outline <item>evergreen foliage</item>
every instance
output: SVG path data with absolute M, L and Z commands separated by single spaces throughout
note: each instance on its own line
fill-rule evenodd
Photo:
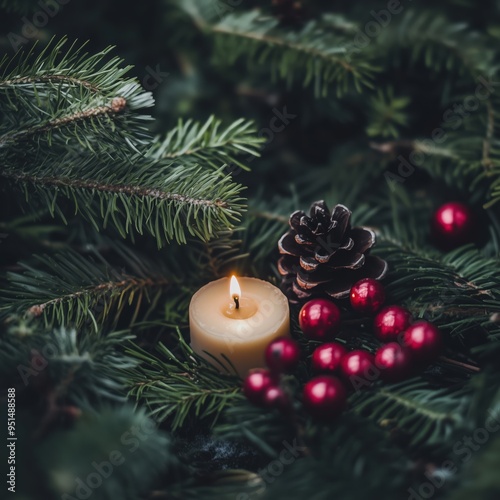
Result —
M 432 484 L 432 498 L 489 500 L 499 496 L 500 441 L 493 429 L 482 442 L 487 420 L 499 414 L 500 354 L 500 200 L 499 69 L 500 6 L 494 1 L 401 2 L 397 13 L 381 2 L 304 2 L 298 18 L 277 13 L 282 2 L 211 0 L 161 0 L 126 7 L 117 1 L 67 4 L 14 53 L 7 33 L 24 33 L 19 23 L 29 22 L 41 3 L 32 0 L 0 1 L 0 359 L 0 402 L 5 405 L 9 388 L 16 389 L 18 495 L 35 500 L 76 497 L 77 478 L 84 482 L 115 451 L 125 459 L 90 492 L 98 499 L 344 499 L 425 497 L 421 485 Z M 278 283 L 277 240 L 287 231 L 289 215 L 319 199 L 351 208 L 353 225 L 371 226 L 378 237 L 373 253 L 388 261 L 387 304 L 399 304 L 440 327 L 446 347 L 442 356 L 418 376 L 393 385 L 380 381 L 349 394 L 349 409 L 333 423 L 319 423 L 302 409 L 301 388 L 312 376 L 309 357 L 318 343 L 305 339 L 297 323 L 298 307 L 291 307 L 292 333 L 305 353 L 296 371 L 284 378 L 294 409 L 285 414 L 251 405 L 229 363 L 219 369 L 196 356 L 189 345 L 188 302 L 195 291 L 208 282 L 234 272 Z M 444 253 L 433 244 L 429 222 L 438 205 L 454 199 L 468 204 L 477 216 L 475 242 Z M 344 320 L 337 340 L 350 348 L 374 351 L 380 346 L 368 318 L 353 314 L 347 303 L 340 303 Z

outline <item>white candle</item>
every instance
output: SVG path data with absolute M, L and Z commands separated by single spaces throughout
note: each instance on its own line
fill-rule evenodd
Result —
M 224 357 L 228 358 L 240 376 L 245 377 L 250 369 L 265 367 L 264 354 L 266 348 L 271 341 L 279 337 L 290 336 L 289 311 L 288 301 L 280 290 L 268 282 L 253 278 L 241 278 L 237 280 L 233 277 L 231 281 L 226 277 L 208 284 L 196 292 L 191 301 L 189 311 L 191 346 L 196 353 L 220 369 L 223 369 L 213 358 L 217 359 L 229 372 L 235 373 Z

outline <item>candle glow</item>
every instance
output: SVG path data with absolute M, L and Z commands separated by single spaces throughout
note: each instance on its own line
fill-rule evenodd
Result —
M 233 300 L 234 300 L 236 309 L 239 309 L 239 301 L 241 297 L 241 289 L 237 279 L 234 275 L 231 276 L 230 285 L 230 295 Z
M 243 377 L 253 368 L 261 368 L 265 366 L 264 352 L 268 344 L 277 337 L 289 337 L 289 312 L 288 301 L 281 291 L 269 283 L 255 278 L 238 278 L 231 276 L 231 278 L 223 278 L 206 285 L 193 296 L 189 309 L 190 323 L 191 345 L 196 353 L 219 368 L 223 366 Z M 228 366 L 228 359 L 232 367 Z

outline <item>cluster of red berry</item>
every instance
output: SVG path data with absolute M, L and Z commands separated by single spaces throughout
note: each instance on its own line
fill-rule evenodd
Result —
M 372 279 L 363 279 L 353 286 L 350 293 L 350 300 L 353 311 L 364 314 L 376 314 L 373 324 L 374 335 L 385 344 L 379 348 L 374 355 L 364 350 L 347 351 L 343 345 L 333 341 L 340 328 L 341 313 L 336 304 L 327 299 L 314 299 L 304 304 L 299 314 L 299 324 L 305 336 L 310 339 L 323 342 L 312 354 L 311 367 L 316 376 L 304 384 L 302 400 L 305 410 L 313 417 L 329 420 L 342 412 L 347 404 L 346 384 L 358 389 L 379 379 L 390 382 L 397 382 L 413 374 L 418 369 L 435 360 L 439 354 L 442 346 L 441 333 L 433 324 L 423 321 L 413 323 L 411 313 L 404 308 L 396 305 L 386 307 L 380 310 L 385 300 L 385 292 L 381 283 Z M 293 339 L 281 338 L 271 342 L 266 351 L 266 363 L 269 369 L 258 369 L 249 374 L 244 383 L 244 393 L 249 400 L 257 405 L 282 409 L 289 408 L 290 400 L 280 384 L 281 374 L 293 371 L 298 365 L 301 355 L 299 346 Z

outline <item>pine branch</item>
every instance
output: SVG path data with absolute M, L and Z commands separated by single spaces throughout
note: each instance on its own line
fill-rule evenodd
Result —
M 188 235 L 207 241 L 220 231 L 231 229 L 238 220 L 243 209 L 240 185 L 232 182 L 230 175 L 224 175 L 222 171 L 203 170 L 196 165 L 177 167 L 173 161 L 153 160 L 138 155 L 127 158 L 119 154 L 114 158 L 104 157 L 99 162 L 92 156 L 68 154 L 65 158 L 50 156 L 39 164 L 25 164 L 21 167 L 14 162 L 6 164 L 0 175 L 13 188 L 20 189 L 32 209 L 34 201 L 50 210 L 52 216 L 56 215 L 67 222 L 67 201 L 72 207 L 72 212 L 83 216 L 96 229 L 113 225 L 122 236 L 147 233 L 155 237 L 159 247 L 173 240 L 185 244 Z
M 178 164 L 179 161 L 190 161 L 194 163 L 207 164 L 218 169 L 222 165 L 236 165 L 246 170 L 250 170 L 236 157 L 243 153 L 253 156 L 259 156 L 259 146 L 265 139 L 257 137 L 257 132 L 252 122 L 243 119 L 237 120 L 221 131 L 221 121 L 212 116 L 203 124 L 189 120 L 184 123 L 181 119 L 177 127 L 170 131 L 163 140 L 157 139 L 149 152 L 151 158 L 175 160 Z
M 313 498 L 320 500 L 335 498 L 358 500 L 365 498 L 367 490 L 375 498 L 400 499 L 407 495 L 405 485 L 408 480 L 410 464 L 399 448 L 388 437 L 386 433 L 355 415 L 350 414 L 340 418 L 332 426 L 318 426 L 315 431 L 313 455 L 296 460 L 285 466 L 282 474 L 269 484 L 263 498 L 267 500 L 286 498 Z M 264 468 L 267 473 L 273 470 Z
M 298 202 L 297 196 L 292 193 L 290 197 L 274 196 L 271 199 L 261 192 L 255 198 L 244 221 L 245 228 L 243 250 L 252 256 L 252 261 L 256 263 L 262 262 L 268 264 L 277 247 L 277 242 L 279 238 L 287 229 L 289 215 L 296 209 Z
M 406 109 L 410 103 L 410 98 L 406 97 L 395 97 L 393 87 L 389 87 L 385 90 L 379 89 L 377 96 L 371 99 L 371 107 L 369 115 L 370 120 L 366 130 L 369 137 L 379 136 L 386 137 L 398 137 L 400 132 L 400 128 L 408 126 L 409 118 Z
M 483 448 L 474 443 L 473 454 L 470 448 L 463 447 L 464 450 L 468 450 L 472 458 L 472 460 L 466 464 L 460 475 L 455 478 L 455 487 L 446 498 L 449 500 L 466 500 L 474 496 L 474 498 L 487 499 L 492 499 L 496 497 L 500 488 L 500 479 L 498 473 L 500 450 L 500 438 L 494 435 L 490 437 L 488 434 L 489 440 Z M 495 420 L 493 426 L 497 425 Z
M 302 29 L 296 32 L 280 28 L 277 18 L 262 15 L 258 10 L 229 14 L 216 24 L 212 23 L 203 16 L 203 11 L 196 1 L 182 2 L 181 7 L 191 15 L 198 26 L 214 37 L 216 62 L 230 65 L 245 57 L 250 70 L 260 69 L 264 64 L 268 67 L 274 78 L 284 79 L 290 86 L 296 79 L 301 78 L 304 85 L 314 84 L 316 96 L 326 95 L 330 87 L 334 87 L 338 95 L 345 93 L 353 86 L 360 92 L 363 87 L 371 87 L 374 74 L 376 69 L 366 54 L 362 55 L 357 51 L 352 51 L 352 35 L 333 31 L 327 27 L 327 22 L 311 21 Z
M 399 242 L 387 240 L 387 236 L 382 236 L 383 242 L 375 251 L 388 260 L 390 267 L 388 291 L 391 295 L 391 299 L 398 303 L 406 301 L 416 310 L 420 309 L 420 315 L 426 315 L 446 328 L 451 328 L 456 335 L 464 334 L 473 327 L 480 328 L 486 327 L 492 314 L 499 312 L 500 284 L 498 277 L 498 259 L 483 257 L 480 252 L 468 246 L 460 248 L 443 256 L 432 252 L 419 250 L 409 247 L 403 247 Z M 453 317 L 442 313 L 451 308 L 456 312 Z
M 277 412 L 256 407 L 243 398 L 235 400 L 231 405 L 224 413 L 224 419 L 217 423 L 214 429 L 214 435 L 221 439 L 231 441 L 248 443 L 269 459 L 276 458 L 279 456 L 280 447 L 285 439 L 293 439 L 294 434 L 294 430 L 290 425 L 290 421 Z
M 401 438 L 411 448 L 425 449 L 429 451 L 442 451 L 450 446 L 449 437 L 460 428 L 465 425 L 465 413 L 469 403 L 466 389 L 435 389 L 420 380 L 413 379 L 397 385 L 379 387 L 369 392 L 359 392 L 351 397 L 350 401 L 353 412 L 371 420 L 383 427 L 389 428 L 393 434 L 399 434 Z
M 190 267 L 200 269 L 199 282 L 206 282 L 226 276 L 231 269 L 234 273 L 234 267 L 243 262 L 249 255 L 241 253 L 242 240 L 237 238 L 239 234 L 243 232 L 243 228 L 239 228 L 234 231 L 223 232 L 218 234 L 216 238 L 208 242 L 203 242 L 193 241 L 190 249 L 192 257 Z
M 10 64 L 5 57 L 0 66 L 0 96 L 4 93 L 6 99 L 0 99 L 0 111 L 5 111 L 0 123 L 0 176 L 11 186 L 19 187 L 27 199 L 35 195 L 35 200 L 66 221 L 66 200 L 97 229 L 113 224 L 123 237 L 130 233 L 151 233 L 160 246 L 173 240 L 184 243 L 190 235 L 206 241 L 218 232 L 231 229 L 243 210 L 239 194 L 242 188 L 223 175 L 222 169 L 228 162 L 242 166 L 236 155 L 241 152 L 256 155 L 261 139 L 254 137 L 250 123 L 239 120 L 219 133 L 220 122 L 211 117 L 203 126 L 191 121 L 175 129 L 161 142 L 151 143 L 144 134 L 143 123 L 146 118 L 132 112 L 151 103 L 150 94 L 143 93 L 135 81 L 121 78 L 129 68 L 121 69 L 117 57 L 105 62 L 109 49 L 91 57 L 74 45 L 61 56 L 66 40 L 47 46 L 38 57 L 33 51 L 24 56 L 21 52 Z M 149 149 L 149 156 L 141 152 L 131 156 L 124 148 L 124 144 L 134 148 Z M 197 162 L 213 165 L 217 170 L 202 172 Z
M 145 319 L 150 311 L 155 307 L 163 292 L 179 282 L 179 277 L 157 262 L 149 262 L 144 257 L 134 253 L 125 247 L 115 243 L 114 247 L 125 268 L 111 266 L 97 251 L 86 258 L 72 251 L 51 256 L 35 256 L 36 264 L 21 264 L 24 273 L 10 272 L 7 276 L 7 287 L 1 292 L 0 313 L 5 318 L 17 315 L 43 318 L 45 325 L 49 327 L 62 324 L 80 326 L 87 323 L 93 324 L 95 329 L 104 322 L 115 325 L 122 314 L 130 311 L 132 325 L 142 309 L 141 318 Z
M 242 398 L 239 378 L 223 375 L 205 362 L 197 357 L 178 332 L 178 345 L 175 354 L 160 342 L 157 347 L 158 356 L 149 353 L 138 347 L 127 350 L 128 354 L 142 361 L 141 366 L 129 373 L 130 395 L 146 406 L 157 421 L 171 420 L 171 426 L 173 430 L 180 428 L 187 424 L 189 416 L 200 420 L 208 419 L 212 426 L 224 410 L 236 400 Z
M 468 169 L 476 174 L 476 179 L 471 188 L 476 188 L 485 182 L 488 186 L 488 192 L 489 198 L 485 204 L 486 209 L 492 207 L 500 200 L 500 119 L 499 115 L 500 111 L 500 98 L 497 96 L 492 96 L 487 102 L 486 111 L 484 117 L 484 125 L 485 132 L 482 141 L 482 155 L 474 158 L 474 161 L 470 162 Z
M 52 41 L 37 55 L 34 48 L 25 54 L 21 50 L 11 61 L 5 56 L 0 62 L 0 158 L 15 154 L 21 144 L 25 153 L 58 144 L 64 146 L 73 142 L 81 147 L 93 151 L 114 144 L 136 149 L 145 143 L 148 136 L 144 124 L 151 118 L 136 112 L 153 104 L 152 94 L 143 91 L 136 79 L 123 77 L 131 67 L 121 67 L 123 61 L 116 57 L 107 60 L 111 47 L 93 56 L 83 51 L 84 47 L 73 44 L 66 50 L 67 39 L 58 42 Z
M 414 64 L 418 61 L 423 61 L 428 68 L 437 72 L 447 71 L 450 75 L 454 70 L 459 74 L 466 74 L 469 78 L 481 75 L 489 75 L 494 67 L 494 58 L 495 54 L 491 47 L 490 40 L 484 35 L 471 29 L 466 22 L 452 22 L 441 14 L 430 10 L 408 10 L 402 14 L 402 18 L 383 31 L 377 39 L 377 43 L 390 48 L 391 52 L 395 47 L 399 53 L 398 59 L 407 58 L 401 50 L 408 51 L 410 55 L 410 63 Z
M 134 500 L 142 496 L 160 476 L 165 477 L 180 467 L 168 435 L 156 429 L 154 424 L 142 411 L 138 411 L 129 406 L 116 408 L 102 408 L 99 413 L 86 412 L 73 428 L 55 433 L 40 446 L 34 462 L 43 472 L 43 478 L 63 477 L 62 481 L 50 481 L 50 489 L 53 498 L 70 498 L 79 494 L 77 478 L 86 478 L 92 473 L 96 474 L 95 464 L 109 463 L 111 453 L 121 458 L 120 464 L 112 469 L 112 474 L 107 475 L 107 468 L 100 476 L 101 482 L 98 488 L 91 490 L 95 498 L 104 499 L 119 498 L 125 500 Z
M 27 329 L 11 328 L 9 334 L 0 338 L 0 353 L 2 384 L 4 388 L 9 384 L 21 391 L 27 387 L 36 386 L 41 390 L 44 384 L 53 389 L 56 402 L 69 401 L 78 405 L 89 403 L 94 404 L 99 401 L 124 402 L 126 394 L 125 372 L 137 364 L 136 360 L 120 352 L 120 346 L 132 337 L 129 333 L 117 331 L 108 333 L 70 330 L 63 328 L 48 331 L 37 329 L 32 326 Z

